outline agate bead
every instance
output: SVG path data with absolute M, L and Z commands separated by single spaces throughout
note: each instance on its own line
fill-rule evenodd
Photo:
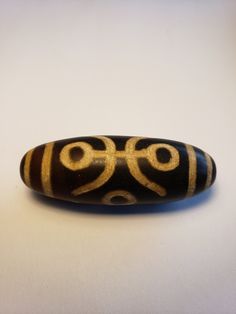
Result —
M 214 161 L 207 153 L 194 146 L 171 140 L 129 136 L 91 136 L 89 137 L 80 137 L 56 141 L 38 146 L 28 151 L 22 159 L 20 167 L 21 178 L 28 187 L 50 197 L 80 203 L 115 205 L 141 204 L 148 203 L 161 203 L 190 197 L 206 189 L 212 185 L 216 176 L 216 167 Z

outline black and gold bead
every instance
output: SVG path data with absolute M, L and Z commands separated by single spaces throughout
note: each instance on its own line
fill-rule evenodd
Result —
M 212 185 L 216 176 L 216 167 L 213 159 L 206 153 L 194 146 L 175 141 L 160 139 L 141 137 L 115 136 L 94 136 L 90 137 L 81 137 L 56 141 L 39 146 L 27 152 L 21 162 L 20 171 L 22 179 L 28 187 L 47 196 L 79 203 L 119 205 L 150 203 L 158 203 L 190 197 L 206 189 Z

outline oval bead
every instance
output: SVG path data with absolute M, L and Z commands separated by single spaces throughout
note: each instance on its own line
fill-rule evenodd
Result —
M 159 203 L 190 197 L 206 189 L 212 185 L 216 176 L 216 168 L 214 160 L 205 152 L 194 146 L 171 140 L 142 137 L 120 136 L 91 136 L 60 140 L 38 146 L 26 153 L 22 159 L 20 167 L 21 178 L 27 186 L 35 191 L 54 198 L 80 203 L 116 205 Z

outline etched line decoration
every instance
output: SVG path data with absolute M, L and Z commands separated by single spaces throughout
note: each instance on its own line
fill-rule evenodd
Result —
M 137 201 L 134 195 L 129 192 L 125 190 L 115 190 L 107 193 L 106 193 L 102 199 L 102 203 L 108 205 L 129 205 L 137 203 Z
M 206 181 L 205 188 L 207 188 L 211 185 L 212 177 L 213 168 L 212 161 L 210 157 L 207 153 L 204 153 L 206 161 L 207 167 L 207 177 Z
M 41 178 L 42 186 L 44 193 L 48 196 L 49 196 L 53 197 L 53 193 L 51 183 L 51 168 L 52 156 L 54 144 L 54 142 L 53 142 L 45 145 L 45 147 L 42 159 L 41 170 Z
M 189 168 L 188 183 L 188 187 L 186 197 L 189 197 L 193 195 L 195 191 L 196 186 L 197 170 L 197 163 L 196 154 L 194 149 L 192 145 L 186 144 L 186 148 L 188 156 L 189 164 Z
M 105 145 L 106 149 L 105 151 L 98 151 L 94 150 L 90 144 L 83 142 L 78 142 L 66 145 L 62 150 L 60 154 L 60 160 L 64 166 L 73 171 L 79 170 L 87 167 L 90 165 L 94 158 L 104 158 L 105 169 L 95 180 L 91 182 L 77 188 L 72 191 L 72 195 L 77 196 L 81 194 L 85 193 L 98 188 L 107 182 L 113 174 L 115 170 L 116 160 L 115 154 L 116 148 L 114 143 L 111 139 L 102 136 L 98 136 L 99 139 L 102 140 Z M 76 147 L 77 148 L 81 148 L 83 152 L 83 156 L 81 160 L 75 161 L 71 160 L 71 156 L 70 155 L 71 149 Z
M 140 184 L 153 191 L 163 198 L 167 193 L 166 189 L 157 183 L 150 180 L 142 173 L 138 164 L 138 158 L 146 158 L 152 167 L 160 171 L 170 171 L 179 166 L 179 153 L 177 149 L 171 145 L 162 143 L 149 145 L 148 147 L 140 150 L 136 150 L 136 144 L 144 137 L 133 137 L 127 140 L 125 147 L 125 150 L 117 150 L 114 142 L 110 138 L 103 136 L 94 136 L 104 142 L 105 150 L 96 150 L 89 144 L 85 142 L 77 142 L 65 145 L 60 152 L 60 160 L 63 165 L 70 170 L 75 171 L 89 167 L 93 160 L 99 158 L 103 158 L 105 167 L 104 171 L 96 179 L 91 182 L 77 188 L 72 191 L 72 195 L 77 196 L 98 188 L 107 182 L 113 174 L 115 170 L 117 158 L 123 158 L 126 160 L 130 173 Z M 167 150 L 170 155 L 170 159 L 166 162 L 162 162 L 158 160 L 156 154 L 157 150 L 163 148 Z M 80 149 L 82 152 L 82 158 L 78 160 L 72 159 L 71 154 L 74 148 Z
M 31 182 L 30 171 L 31 161 L 34 150 L 35 149 L 31 149 L 31 150 L 27 152 L 25 159 L 24 168 L 24 180 L 26 185 L 31 188 Z
M 132 175 L 139 183 L 151 190 L 155 192 L 160 196 L 164 197 L 167 193 L 165 188 L 155 182 L 149 180 L 141 171 L 138 164 L 138 157 L 147 158 L 152 167 L 160 171 L 169 171 L 175 169 L 179 164 L 179 154 L 176 148 L 168 144 L 154 144 L 150 145 L 147 149 L 143 149 L 139 151 L 135 151 L 135 147 L 138 141 L 143 138 L 137 137 L 129 139 L 127 142 L 125 150 L 127 154 L 126 156 L 127 164 Z M 168 150 L 171 156 L 170 160 L 166 163 L 163 163 L 157 160 L 156 151 L 161 148 L 164 148 Z

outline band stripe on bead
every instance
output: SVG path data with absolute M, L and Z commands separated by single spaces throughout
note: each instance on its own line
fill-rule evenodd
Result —
M 54 142 L 45 145 L 44 153 L 43 155 L 41 169 L 41 177 L 42 185 L 44 193 L 48 196 L 53 196 L 53 194 L 51 182 L 51 165 Z
M 195 191 L 196 186 L 197 170 L 197 163 L 196 154 L 194 150 L 193 146 L 186 144 L 186 148 L 188 156 L 189 163 L 188 180 L 188 187 L 186 197 L 189 197 L 193 195 Z
M 32 150 L 28 151 L 25 157 L 24 168 L 24 180 L 26 185 L 31 188 L 31 178 L 30 171 L 31 161 L 34 149 L 30 149 Z
M 207 177 L 206 181 L 205 188 L 207 188 L 211 185 L 212 177 L 213 167 L 211 158 L 206 152 L 205 154 L 206 161 L 207 167 Z

